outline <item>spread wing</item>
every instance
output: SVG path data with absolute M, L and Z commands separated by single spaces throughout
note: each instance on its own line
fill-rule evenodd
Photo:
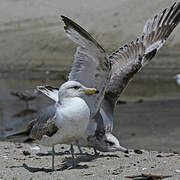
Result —
M 92 87 L 96 88 L 100 91 L 97 95 L 93 96 L 88 96 L 84 97 L 85 100 L 89 106 L 91 113 L 91 117 L 93 117 L 97 112 L 104 97 L 105 89 L 106 91 L 107 84 L 109 81 L 111 66 L 109 59 L 108 59 L 104 50 L 91 35 L 87 32 L 81 27 L 71 20 L 66 17 L 62 16 L 61 15 L 63 22 L 64 20 L 65 25 L 64 29 L 68 37 L 77 44 L 79 45 L 76 50 L 74 57 L 74 60 L 71 71 L 69 75 L 69 80 L 73 80 L 78 81 L 87 87 Z
M 180 21 L 180 2 L 178 3 L 174 3 L 169 9 L 165 9 L 162 13 L 156 15 L 152 18 L 147 21 L 144 27 L 143 35 L 135 41 L 133 41 L 129 44 L 126 44 L 115 51 L 109 57 L 112 62 L 112 75 L 108 86 L 106 91 L 104 100 L 103 100 L 101 108 L 100 113 L 103 119 L 103 124 L 101 124 L 100 129 L 107 129 L 107 131 L 112 131 L 113 125 L 113 113 L 117 100 L 122 92 L 129 82 L 137 72 L 141 70 L 155 55 L 158 50 L 162 47 L 171 33 Z
M 135 41 L 133 41 L 129 44 L 126 44 L 118 49 L 110 55 L 109 59 L 110 58 L 112 62 L 112 75 L 106 92 L 105 99 L 112 103 L 114 105 L 121 93 L 133 76 L 153 58 L 158 50 L 162 47 L 171 33 L 180 21 L 180 2 L 173 4 L 170 8 L 166 9 L 161 13 L 156 15 L 148 20 L 144 26 L 143 35 Z

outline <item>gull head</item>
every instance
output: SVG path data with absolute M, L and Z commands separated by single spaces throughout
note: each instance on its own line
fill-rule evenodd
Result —
M 109 132 L 105 132 L 107 133 L 101 133 L 97 136 L 96 134 L 95 147 L 96 149 L 103 152 L 111 152 L 120 151 L 125 152 L 127 149 L 121 146 L 118 139 L 111 133 Z
M 59 97 L 63 98 L 68 97 L 80 97 L 84 95 L 85 94 L 92 95 L 98 93 L 98 90 L 94 88 L 88 88 L 84 86 L 80 83 L 76 81 L 68 81 L 64 83 L 64 85 L 63 83 L 59 89 Z

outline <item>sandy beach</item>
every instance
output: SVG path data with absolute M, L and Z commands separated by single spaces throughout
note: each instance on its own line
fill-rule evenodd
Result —
M 0 157 L 1 161 L 0 170 L 0 179 L 7 180 L 62 180 L 77 179 L 82 180 L 86 179 L 95 180 L 127 180 L 126 176 L 134 176 L 142 174 L 151 174 L 167 176 L 167 180 L 180 180 L 180 146 L 179 135 L 180 129 L 179 112 L 180 102 L 179 95 L 180 89 L 176 84 L 173 78 L 175 74 L 180 73 L 179 69 L 180 65 L 180 26 L 178 26 L 169 39 L 167 43 L 157 55 L 156 58 L 139 73 L 119 98 L 127 103 L 118 105 L 115 112 L 115 119 L 113 132 L 119 139 L 121 144 L 129 149 L 134 149 L 138 151 L 128 153 L 119 152 L 107 153 L 102 153 L 98 156 L 93 156 L 93 149 L 83 148 L 84 155 L 78 154 L 77 148 L 75 149 L 78 165 L 76 169 L 70 169 L 71 163 L 71 158 L 68 145 L 57 145 L 56 150 L 57 154 L 55 158 L 55 171 L 51 173 L 51 159 L 50 148 L 42 146 L 37 151 L 32 147 L 36 146 L 22 143 L 13 143 L 0 141 Z M 23 102 L 11 96 L 9 92 L 17 90 L 32 89 L 38 85 L 49 84 L 47 85 L 58 86 L 66 80 L 72 63 L 75 46 L 65 35 L 62 23 L 59 16 L 62 14 L 71 18 L 88 30 L 109 53 L 123 45 L 125 43 L 135 39 L 141 34 L 143 26 L 147 19 L 175 2 L 175 0 L 118 0 L 114 1 L 104 0 L 77 0 L 76 3 L 72 0 L 38 0 L 34 1 L 28 0 L 1 0 L 0 13 L 0 85 L 0 137 L 15 131 L 17 127 L 21 131 L 27 123 L 36 114 L 23 114 L 25 106 Z M 30 103 L 30 110 L 36 111 L 53 102 L 42 96 L 39 97 Z
M 0 179 L 13 180 L 36 180 L 41 179 L 48 180 L 52 179 L 57 180 L 73 179 L 77 179 L 84 180 L 82 179 L 100 180 L 105 179 L 114 180 L 118 179 L 126 180 L 125 176 L 130 176 L 144 174 L 151 174 L 167 176 L 172 176 L 166 179 L 169 180 L 180 180 L 180 155 L 175 153 L 162 153 L 154 151 L 149 152 L 147 151 L 142 151 L 142 154 L 127 154 L 119 152 L 113 153 L 100 153 L 100 155 L 95 157 L 92 151 L 86 148 L 83 148 L 83 151 L 89 154 L 83 155 L 77 155 L 77 160 L 78 164 L 77 168 L 73 169 L 68 169 L 71 165 L 71 155 L 63 153 L 70 147 L 66 145 L 56 145 L 56 152 L 58 152 L 55 158 L 55 166 L 56 170 L 53 172 L 51 172 L 51 154 L 47 151 L 51 149 L 41 146 L 40 147 L 40 151 L 31 150 L 32 146 L 23 144 L 15 144 L 11 143 L 1 142 L 0 144 L 1 150 L 0 154 L 1 158 Z

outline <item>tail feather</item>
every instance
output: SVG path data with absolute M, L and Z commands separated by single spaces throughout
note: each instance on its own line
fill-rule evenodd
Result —
M 10 135 L 8 136 L 3 139 L 4 141 L 17 142 L 22 143 L 26 142 L 26 139 L 27 141 L 29 137 L 27 136 L 26 132 L 21 132 L 16 134 Z

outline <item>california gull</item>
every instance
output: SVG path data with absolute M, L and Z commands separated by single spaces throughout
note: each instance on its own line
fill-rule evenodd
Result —
M 105 91 L 110 78 L 111 64 L 103 48 L 81 27 L 66 17 L 65 16 L 61 16 L 65 24 L 65 31 L 69 38 L 79 45 L 77 48 L 74 58 L 74 60 L 70 74 L 67 82 L 61 85 L 58 91 L 58 95 L 57 100 L 55 104 L 55 115 L 49 118 L 39 118 L 30 122 L 25 132 L 20 134 L 25 135 L 32 140 L 36 140 L 36 142 L 46 146 L 52 146 L 52 168 L 54 171 L 54 145 L 59 144 L 69 144 L 83 136 L 89 122 L 90 117 L 92 117 L 96 114 L 99 109 L 102 102 Z M 51 86 L 39 86 L 38 89 L 43 92 L 48 89 L 51 93 Z M 73 165 L 75 165 L 73 149 L 71 144 L 71 151 L 73 159 Z M 96 94 L 91 97 L 90 94 Z M 93 88 L 86 88 L 88 87 L 95 87 Z M 83 78 L 85 77 L 86 81 Z M 89 94 L 86 96 L 85 94 Z
M 112 74 L 107 88 L 105 94 L 100 110 L 97 115 L 96 118 L 100 121 L 94 134 L 94 136 L 90 136 L 84 140 L 91 142 L 92 146 L 102 151 L 110 151 L 112 145 L 105 145 L 103 150 L 102 147 L 102 143 L 99 142 L 105 138 L 103 137 L 112 132 L 113 128 L 114 112 L 117 102 L 121 94 L 125 88 L 132 79 L 134 75 L 142 69 L 146 64 L 150 62 L 157 52 L 164 44 L 174 29 L 180 21 L 180 2 L 173 4 L 170 8 L 166 8 L 165 10 L 151 18 L 147 21 L 144 27 L 142 35 L 134 41 L 133 40 L 130 44 L 126 44 L 114 51 L 109 57 L 112 63 Z M 80 145 L 84 146 L 82 144 L 80 140 Z M 115 148 L 111 150 L 116 150 Z
M 144 26 L 143 33 L 137 40 L 133 41 L 129 44 L 126 44 L 119 48 L 110 55 L 108 59 L 112 62 L 112 74 L 105 95 L 104 100 L 102 96 L 96 97 L 95 95 L 96 101 L 94 101 L 94 97 L 83 97 L 83 98 L 91 108 L 90 120 L 85 134 L 79 139 L 80 145 L 92 147 L 101 151 L 109 151 L 124 150 L 117 141 L 116 137 L 112 135 L 114 115 L 114 111 L 118 99 L 120 95 L 132 78 L 138 72 L 154 57 L 157 52 L 163 45 L 180 20 L 180 2 L 174 4 L 169 8 L 165 9 L 162 13 L 156 15 L 148 20 Z M 89 34 L 86 32 L 78 25 L 71 20 L 63 16 L 63 19 L 67 27 L 65 29 L 68 36 L 79 45 L 76 52 L 72 70 L 69 76 L 69 80 L 75 80 L 88 87 L 95 87 L 103 90 L 99 94 L 106 89 L 105 85 L 108 81 L 109 67 L 106 62 L 103 67 L 107 67 L 99 76 L 93 72 L 97 70 L 95 61 L 89 61 L 89 58 L 92 58 L 87 51 L 83 43 L 89 41 Z M 99 52 L 103 57 L 106 55 L 104 50 L 94 39 L 90 38 L 90 44 L 88 44 L 92 54 L 94 55 L 92 45 L 98 49 L 98 53 L 94 53 L 99 56 Z M 51 95 L 52 100 L 57 98 L 54 97 L 54 89 Z M 100 110 L 98 111 L 101 101 L 103 100 Z M 84 37 L 79 40 L 79 36 L 82 36 L 82 32 Z M 105 76 L 101 83 L 100 79 Z M 69 28 L 73 26 L 73 29 Z M 98 88 L 102 84 L 101 88 Z M 78 73 L 76 70 L 77 67 Z
M 164 44 L 174 29 L 180 21 L 180 2 L 178 2 L 173 4 L 170 8 L 167 8 L 160 13 L 149 19 L 146 23 L 144 27 L 142 35 L 134 41 L 129 44 L 125 44 L 113 52 L 109 57 L 112 63 L 112 74 L 107 88 L 105 94 L 100 110 L 97 114 L 96 117 L 98 124 L 96 131 L 94 133 L 94 137 L 92 132 L 90 133 L 91 135 L 85 138 L 85 140 L 82 136 L 79 142 L 82 147 L 85 144 L 89 143 L 89 145 L 101 151 L 115 151 L 120 149 L 118 148 L 114 148 L 114 144 L 110 141 L 106 141 L 103 139 L 107 139 L 107 134 L 111 135 L 113 129 L 114 113 L 115 108 L 118 100 L 121 94 L 128 84 L 132 79 L 136 73 L 140 71 L 146 64 L 150 62 L 157 52 Z M 103 147 L 103 143 L 105 144 Z
M 90 119 L 88 126 L 85 132 L 81 138 L 73 143 L 74 144 L 78 146 L 80 153 L 82 153 L 80 146 L 86 147 L 90 147 L 94 148 L 95 154 L 97 154 L 96 149 L 97 149 L 100 151 L 105 152 L 122 151 L 126 151 L 126 148 L 122 147 L 119 143 L 118 139 L 109 131 L 104 131 L 104 123 L 102 117 L 98 111 L 95 117 Z M 47 87 L 43 89 L 39 89 L 39 91 L 40 91 L 56 102 L 58 101 L 58 92 L 57 88 L 48 86 Z M 44 116 L 46 113 L 46 116 L 51 117 L 53 116 L 53 111 L 55 114 L 55 107 L 52 105 L 49 106 L 41 110 L 39 114 L 40 116 Z M 101 126 L 101 131 L 100 129 Z M 98 116 L 98 120 L 97 118 Z M 98 135 L 97 133 L 98 131 Z
M 127 85 L 136 73 L 140 71 L 148 62 L 150 62 L 157 52 L 164 44 L 171 33 L 180 21 L 180 3 L 175 3 L 169 8 L 167 8 L 162 12 L 149 19 L 146 23 L 143 30 L 143 34 L 138 38 L 134 42 L 133 40 L 130 44 L 126 44 L 119 48 L 110 55 L 109 58 L 112 64 L 112 69 L 110 81 L 106 90 L 104 98 L 100 109 L 97 113 L 92 115 L 89 123 L 85 133 L 78 141 L 81 146 L 85 146 L 92 147 L 101 151 L 125 151 L 126 149 L 120 145 L 118 139 L 112 134 L 114 117 L 114 110 L 116 106 L 118 100 L 121 94 Z M 78 78 L 79 81 L 85 83 L 83 84 L 89 85 L 89 80 L 88 75 L 90 72 L 88 68 L 87 68 L 86 74 Z M 57 97 L 57 92 L 55 87 L 51 93 L 43 92 L 48 96 L 56 101 Z M 90 101 L 89 97 L 85 97 L 89 99 L 86 101 Z

